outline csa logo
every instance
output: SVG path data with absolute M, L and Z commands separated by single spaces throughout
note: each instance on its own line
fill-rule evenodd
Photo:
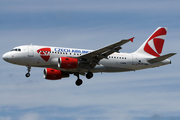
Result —
M 41 58 L 45 60 L 47 62 L 48 61 L 50 57 L 50 53 L 51 49 L 49 48 L 42 48 L 37 50 L 38 54 L 40 54 Z
M 163 35 L 166 35 L 167 32 L 165 28 L 162 28 L 160 29 L 153 34 L 149 39 L 146 44 L 144 48 L 144 51 L 154 56 L 159 57 L 160 55 L 158 54 L 161 54 L 163 48 L 164 40 Z

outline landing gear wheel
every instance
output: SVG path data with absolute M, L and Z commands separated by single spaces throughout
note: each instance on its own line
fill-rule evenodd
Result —
M 84 82 L 80 79 L 79 79 L 74 83 L 78 86 L 79 86 Z
M 30 77 L 30 73 L 26 73 L 25 77 L 26 75 L 26 77 Z
M 27 72 L 25 76 L 28 77 L 30 77 L 31 66 L 27 66 L 27 68 L 28 74 Z
M 88 72 L 86 75 L 87 80 L 88 79 L 91 79 L 93 77 L 93 73 L 92 72 Z

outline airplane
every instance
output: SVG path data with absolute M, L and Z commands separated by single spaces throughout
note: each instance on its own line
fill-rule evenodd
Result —
M 130 41 L 133 42 L 134 37 L 129 39 L 124 39 L 120 41 L 102 48 L 96 50 L 78 49 L 74 48 L 56 47 L 45 46 L 33 45 L 25 45 L 16 47 L 11 50 L 3 55 L 2 58 L 6 61 L 10 63 L 19 65 L 26 66 L 28 72 L 25 74 L 26 78 L 30 76 L 31 67 L 40 67 L 44 68 L 44 78 L 48 80 L 57 80 L 68 77 L 72 74 L 78 77 L 75 83 L 78 87 L 84 82 L 80 79 L 80 75 L 86 76 L 87 79 L 91 79 L 93 77 L 93 73 L 104 72 L 122 72 L 133 71 L 150 68 L 157 67 L 169 64 L 171 64 L 171 62 L 168 58 L 176 54 L 177 53 L 171 53 L 161 56 L 162 51 L 165 39 L 167 32 L 167 27 L 158 27 L 142 45 L 135 52 L 131 53 L 122 53 L 118 51 L 122 49 L 122 47 L 120 47 Z

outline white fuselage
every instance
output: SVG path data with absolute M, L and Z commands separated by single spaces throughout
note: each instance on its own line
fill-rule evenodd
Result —
M 56 59 L 62 57 L 68 57 L 77 58 L 82 55 L 92 52 L 94 50 L 76 49 L 72 48 L 56 47 L 43 46 L 31 45 L 23 45 L 25 46 L 21 46 L 15 47 L 12 51 L 5 53 L 2 58 L 8 62 L 19 65 L 37 67 L 51 68 L 72 72 L 86 72 L 90 70 L 92 72 L 117 72 L 132 71 L 149 68 L 156 67 L 168 64 L 172 63 L 171 62 L 171 61 L 167 59 L 163 61 L 152 64 L 150 64 L 147 60 L 154 58 L 156 58 L 152 56 L 145 56 L 140 54 L 132 53 L 118 53 L 116 52 L 110 55 L 106 58 L 100 60 L 98 64 L 93 68 L 86 69 L 88 68 L 84 66 L 79 66 L 75 69 L 62 69 L 58 67 L 56 63 Z M 45 48 L 50 48 L 48 49 L 43 49 Z

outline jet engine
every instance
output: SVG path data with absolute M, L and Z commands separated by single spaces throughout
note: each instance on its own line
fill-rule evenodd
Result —
M 62 78 L 69 77 L 69 74 L 66 73 L 62 71 L 50 68 L 46 68 L 45 70 L 44 68 L 44 78 L 50 80 L 57 80 Z
M 66 57 L 62 57 L 58 58 L 53 58 L 51 61 L 51 65 L 54 65 L 60 67 L 58 68 L 67 69 L 73 69 L 77 68 L 77 67 L 79 63 L 78 64 L 78 59 L 74 58 Z

